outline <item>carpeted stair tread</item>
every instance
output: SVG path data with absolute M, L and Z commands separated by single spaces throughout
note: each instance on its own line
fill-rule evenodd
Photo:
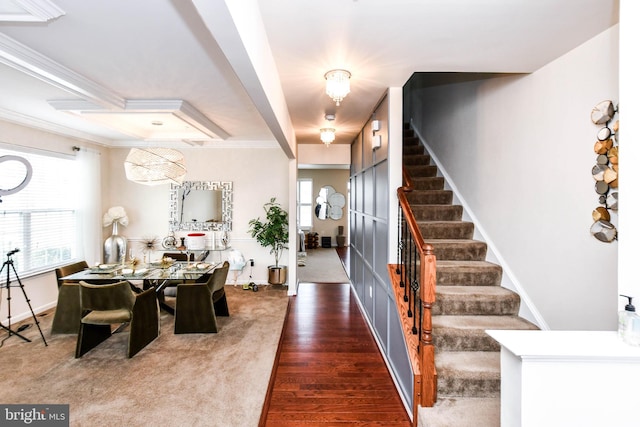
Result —
M 538 329 L 535 325 L 517 316 L 473 315 L 440 315 L 433 317 L 433 328 L 434 344 L 440 351 L 500 351 L 500 345 L 484 331 L 486 330 L 525 330 Z
M 427 165 L 421 164 L 423 165 L 405 165 L 404 167 L 407 171 L 411 177 L 432 177 L 436 176 L 437 172 L 437 166 L 433 165 Z
M 451 285 L 466 286 L 496 286 L 500 285 L 502 277 L 502 267 L 496 264 L 485 261 L 476 261 L 436 260 L 436 274 L 437 286 L 447 286 Z
M 499 379 L 501 370 L 500 359 L 500 352 L 489 351 L 485 352 L 480 351 L 474 352 L 440 351 L 436 351 L 436 362 L 439 376 L 448 373 L 459 373 L 458 375 L 465 377 L 481 376 L 486 378 Z
M 425 243 L 431 244 L 434 248 L 436 259 L 440 260 L 463 261 L 481 261 L 485 259 L 487 251 L 487 246 L 485 242 L 471 239 L 430 239 L 425 241 Z
M 412 178 L 413 191 L 417 191 L 444 190 L 444 178 L 436 176 L 422 176 L 420 177 Z
M 441 204 L 417 204 L 411 206 L 412 210 L 417 221 L 460 221 L 462 218 L 463 209 L 461 205 Z
M 431 190 L 419 191 L 415 190 L 408 193 L 407 198 L 410 204 L 451 204 L 453 197 L 453 193 L 449 190 Z
M 472 239 L 474 232 L 474 226 L 473 222 L 463 221 L 416 221 L 424 239 Z
M 520 307 L 520 298 L 518 294 L 508 289 L 498 286 L 442 286 L 437 288 L 436 295 L 436 301 L 433 306 L 432 313 L 434 315 L 517 315 Z
M 417 144 L 413 145 L 406 145 L 406 143 L 403 147 L 403 154 L 406 155 L 417 154 L 421 154 L 425 152 L 424 148 L 421 146 Z
M 403 165 L 426 165 L 430 164 L 431 156 L 427 154 L 423 153 L 416 153 L 412 154 L 403 154 Z
M 418 421 L 419 419 L 418 427 L 493 427 L 500 426 L 500 398 L 446 398 L 440 398 L 434 407 L 419 407 Z
M 479 397 L 498 397 L 500 392 L 500 352 L 494 351 L 484 352 L 478 351 L 474 352 L 465 351 L 461 352 L 436 352 L 436 363 L 438 375 L 438 396 Z
M 492 329 L 503 330 L 525 330 L 538 329 L 535 325 L 517 316 L 473 315 L 472 316 L 456 315 L 446 316 L 433 316 L 433 324 L 434 328 L 453 328 L 463 330 L 468 330 L 472 331 L 479 330 L 484 334 L 484 330 Z
M 407 129 L 403 131 L 403 144 L 407 146 L 414 145 L 419 145 L 419 139 L 411 129 Z

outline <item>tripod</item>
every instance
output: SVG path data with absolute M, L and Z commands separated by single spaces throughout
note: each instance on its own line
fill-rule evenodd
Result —
M 32 341 L 18 332 L 11 330 L 11 287 L 15 287 L 15 285 L 11 285 L 10 272 L 12 270 L 21 289 L 36 325 L 39 331 L 45 346 L 48 346 L 39 324 L 39 322 L 34 313 L 29 299 L 17 273 L 11 257 L 20 250 L 17 248 L 7 253 L 7 260 L 5 261 L 0 269 L 0 277 L 3 270 L 6 268 L 6 281 L 5 286 L 7 290 L 8 314 L 7 318 L 8 320 L 8 326 L 3 325 L 0 321 L 0 327 L 8 332 L 8 337 L 16 335 L 25 341 L 30 342 Z

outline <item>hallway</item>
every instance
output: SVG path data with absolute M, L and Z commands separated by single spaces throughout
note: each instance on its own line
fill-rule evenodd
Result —
M 353 296 L 349 284 L 300 283 L 297 296 L 291 297 L 289 309 L 261 419 L 260 426 L 321 426 L 338 425 L 361 426 L 396 426 L 409 427 L 411 423 L 376 344 Z

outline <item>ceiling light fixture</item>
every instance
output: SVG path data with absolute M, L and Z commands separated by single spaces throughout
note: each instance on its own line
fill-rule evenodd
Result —
M 323 143 L 328 147 L 335 139 L 335 129 L 333 128 L 324 128 L 320 129 L 320 138 Z
M 127 179 L 134 182 L 150 186 L 171 183 L 181 184 L 184 180 L 186 173 L 186 169 L 183 154 L 175 149 L 150 147 L 148 148 L 132 148 L 126 158 L 124 165 Z
M 341 101 L 345 98 L 350 91 L 350 80 L 351 74 L 349 71 L 342 69 L 334 69 L 325 73 L 326 85 L 326 93 L 335 101 L 337 106 L 339 106 Z

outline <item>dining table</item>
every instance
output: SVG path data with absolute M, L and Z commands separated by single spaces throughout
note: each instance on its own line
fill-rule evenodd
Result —
M 182 283 L 195 282 L 211 272 L 222 263 L 194 262 L 181 262 L 177 261 L 169 263 L 160 262 L 133 266 L 126 264 L 103 264 L 87 268 L 59 279 L 63 281 L 76 282 L 83 281 L 94 284 L 107 284 L 125 280 L 129 282 L 134 292 L 139 292 L 151 287 L 155 288 L 160 307 L 170 314 L 174 314 L 174 308 L 165 303 L 163 292 L 166 286 L 172 283 Z

